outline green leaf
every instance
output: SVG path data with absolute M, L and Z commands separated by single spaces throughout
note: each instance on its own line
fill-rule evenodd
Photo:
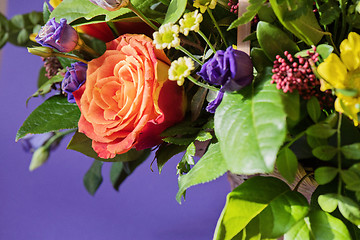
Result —
M 249 0 L 249 5 L 246 9 L 247 11 L 239 18 L 233 22 L 231 24 L 227 29 L 228 31 L 241 25 L 249 22 L 253 19 L 258 12 L 266 1 L 267 0 Z
M 320 138 L 309 135 L 306 136 L 308 145 L 312 148 L 315 148 L 321 146 L 326 145 L 328 144 L 327 139 Z
M 342 170 L 340 173 L 342 179 L 345 183 L 346 185 L 346 189 L 348 189 L 354 191 L 360 191 L 360 176 L 359 172 L 354 169 L 350 168 L 349 170 Z
M 332 212 L 337 208 L 338 204 L 338 195 L 336 194 L 331 193 L 327 194 L 321 195 L 318 197 L 318 202 L 320 206 L 323 211 L 331 213 Z
M 277 158 L 276 163 L 277 168 L 282 176 L 290 183 L 294 182 L 295 177 L 298 167 L 298 161 L 296 155 L 288 148 L 283 148 L 279 153 Z
M 57 95 L 48 99 L 33 111 L 25 121 L 18 131 L 16 135 L 16 141 L 17 141 L 25 136 L 30 133 L 32 134 L 36 134 L 65 129 L 73 129 L 77 128 L 78 123 L 80 116 L 80 111 L 77 105 L 68 102 L 66 98 L 62 96 Z
M 336 131 L 336 130 L 332 128 L 329 124 L 323 123 L 319 123 L 309 127 L 306 131 L 306 134 L 310 135 L 314 137 L 320 138 L 324 138 L 324 139 L 328 138 L 337 132 Z
M 9 36 L 9 23 L 6 17 L 1 13 L 0 14 L 0 49 L 7 43 Z
M 284 240 L 315 240 L 313 236 L 312 229 L 311 231 L 310 225 L 310 221 L 308 217 L 305 217 L 305 218 L 301 220 L 292 227 L 284 236 Z
M 167 137 L 163 139 L 163 141 L 169 143 L 179 145 L 188 145 L 194 141 L 194 138 L 192 137 L 187 138 L 177 137 Z
M 219 141 L 222 154 L 230 171 L 237 174 L 250 174 L 262 172 L 272 172 L 278 151 L 285 138 L 286 128 L 286 116 L 283 107 L 280 92 L 275 85 L 270 84 L 271 74 L 271 69 L 267 69 L 266 74 L 260 74 L 252 86 L 247 87 L 238 93 L 234 94 L 225 94 L 223 101 L 217 109 L 215 115 L 215 133 Z
M 180 146 L 178 145 L 162 144 L 156 152 L 155 158 L 156 157 L 159 174 L 161 173 L 162 169 L 166 162 L 170 159 L 175 155 L 180 153 L 186 150 L 187 146 L 182 145 Z
M 272 61 L 276 60 L 276 55 L 283 55 L 285 50 L 291 53 L 295 53 L 299 51 L 299 49 L 295 42 L 291 40 L 287 34 L 277 27 L 269 23 L 260 21 L 257 25 L 257 29 L 256 32 L 259 44 L 264 51 L 268 58 Z
M 86 173 L 83 179 L 83 182 L 86 189 L 89 193 L 89 194 L 94 195 L 97 190 L 100 186 L 103 180 L 103 178 L 101 172 L 102 167 L 103 163 L 99 161 L 95 160 L 94 161 L 90 168 Z
M 213 180 L 221 176 L 227 171 L 227 167 L 225 162 L 220 152 L 220 148 L 218 143 L 216 144 L 211 144 L 208 149 L 208 150 L 204 155 L 188 173 L 179 177 L 179 188 L 178 192 L 176 196 L 176 200 L 181 204 L 181 198 L 189 187 L 202 183 L 208 182 Z
M 38 89 L 40 87 L 46 82 L 49 80 L 45 75 L 46 74 L 46 70 L 45 67 L 41 67 L 39 71 L 38 79 L 37 84 Z
M 319 53 L 320 56 L 324 59 L 325 59 L 333 52 L 334 48 L 330 45 L 325 44 L 321 44 L 316 47 L 316 52 Z
M 28 104 L 28 102 L 31 98 L 36 97 L 38 97 L 40 95 L 44 95 L 48 93 L 52 90 L 52 86 L 56 83 L 61 83 L 64 77 L 60 75 L 56 75 L 41 85 L 36 92 L 32 95 L 26 100 L 26 104 Z
M 119 155 L 122 159 L 127 161 L 125 161 L 112 163 L 112 166 L 110 172 L 110 179 L 114 188 L 114 189 L 118 191 L 120 186 L 127 177 L 132 174 L 133 171 L 142 163 L 147 159 L 150 153 L 150 150 L 137 151 L 133 149 L 126 153 Z
M 255 217 L 259 216 L 259 229 L 262 239 L 274 238 L 278 238 L 285 233 L 300 220 L 305 217 L 309 209 L 307 201 L 300 193 L 291 191 L 287 184 L 277 178 L 271 177 L 264 177 L 258 176 L 249 179 L 228 194 L 226 204 L 218 221 L 214 236 L 214 240 L 222 239 L 226 240 L 234 237 L 249 225 L 249 224 Z
M 321 5 L 318 10 L 321 13 L 320 18 L 320 24 L 323 25 L 328 25 L 332 23 L 334 21 L 339 18 L 341 11 L 338 1 L 333 0 L 329 0 L 329 1 Z
M 334 147 L 329 145 L 324 145 L 326 146 L 321 146 L 317 147 L 312 150 L 313 155 L 319 159 L 324 161 L 328 161 L 334 158 L 334 157 L 337 153 L 338 152 L 337 148 Z
M 328 213 L 318 210 L 314 210 L 316 211 L 311 211 L 309 215 L 311 228 L 314 238 L 314 239 L 319 240 L 347 240 L 351 239 L 350 235 L 347 228 L 344 223 L 340 220 L 334 217 Z
M 317 123 L 321 115 L 321 110 L 320 105 L 318 99 L 314 96 L 312 96 L 307 102 L 307 110 L 309 115 L 314 122 Z
M 357 90 L 355 89 L 335 89 L 336 94 L 341 94 L 348 97 L 355 97 L 359 94 Z
M 190 165 L 194 165 L 195 164 L 194 161 L 193 157 L 195 156 L 196 150 L 195 144 L 192 142 L 187 148 L 185 153 L 181 161 L 183 161 Z
M 330 182 L 336 177 L 338 173 L 338 169 L 333 167 L 320 167 L 315 170 L 315 179 L 318 183 L 318 184 L 322 185 L 326 184 Z
M 47 2 L 44 2 L 43 7 L 43 19 L 44 23 L 48 22 L 51 12 L 50 11 L 49 6 Z
M 190 106 L 191 112 L 191 120 L 194 121 L 199 117 L 203 109 L 203 105 L 207 94 L 208 93 L 208 89 L 202 88 L 198 88 L 197 92 L 194 95 L 191 100 Z
M 186 8 L 187 1 L 185 0 L 171 0 L 170 4 L 166 13 L 164 21 L 162 24 L 170 23 L 174 23 L 178 21 L 180 19 L 184 12 Z
M 287 117 L 294 121 L 298 121 L 300 117 L 300 97 L 298 92 L 296 91 L 292 93 L 286 92 L 288 93 L 285 93 L 281 91 L 281 94 L 282 100 Z
M 271 67 L 273 66 L 273 62 L 269 60 L 265 53 L 263 49 L 254 47 L 250 49 L 252 50 L 251 51 L 250 54 L 253 64 L 257 71 L 258 72 L 262 72 L 264 71 L 266 67 Z
M 354 224 L 359 228 L 360 226 L 360 208 L 358 204 L 351 199 L 347 197 L 343 196 L 340 196 L 338 203 L 339 210 L 344 217 L 348 220 Z
M 355 160 L 360 160 L 360 143 L 352 143 L 354 144 L 343 146 L 341 148 L 341 152 L 344 154 L 345 158 Z
M 198 135 L 195 140 L 197 141 L 204 142 L 212 139 L 213 137 L 211 133 L 206 131 L 200 131 Z

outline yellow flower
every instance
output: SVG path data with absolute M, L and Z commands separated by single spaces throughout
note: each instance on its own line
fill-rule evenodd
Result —
M 55 8 L 63 1 L 61 0 L 50 0 L 49 3 L 53 8 Z
M 360 113 L 360 37 L 357 33 L 351 32 L 347 39 L 343 40 L 340 46 L 340 59 L 336 54 L 332 53 L 329 56 L 324 62 L 319 65 L 317 71 L 323 79 L 321 82 L 321 90 L 323 91 L 327 89 L 337 89 L 336 93 L 337 97 L 335 104 L 336 111 L 344 113 L 353 120 L 355 125 L 357 126 L 359 122 L 358 114 Z M 345 94 L 342 90 L 350 90 L 353 94 Z
M 193 5 L 195 8 L 199 8 L 201 13 L 204 13 L 209 6 L 210 9 L 214 9 L 217 3 L 217 0 L 195 0 Z

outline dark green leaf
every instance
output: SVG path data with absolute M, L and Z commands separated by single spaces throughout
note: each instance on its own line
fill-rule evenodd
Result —
M 318 10 L 321 13 L 320 18 L 320 24 L 324 25 L 328 25 L 332 23 L 334 21 L 339 18 L 341 11 L 338 1 L 334 0 L 329 0 L 329 1 L 321 5 Z
M 353 191 L 360 191 L 360 176 L 359 172 L 354 169 L 350 168 L 349 170 L 342 170 L 340 173 L 342 179 L 345 183 L 346 184 L 346 188 Z
M 326 145 L 328 144 L 327 139 L 319 138 L 309 135 L 306 136 L 308 145 L 312 148 L 315 148 L 321 146 Z
M 249 6 L 247 7 L 247 11 L 239 18 L 232 23 L 231 24 L 228 28 L 227 30 L 229 30 L 237 27 L 243 24 L 250 22 L 255 16 L 261 8 L 266 1 L 267 0 L 249 0 Z
M 208 90 L 204 88 L 199 88 L 191 100 L 190 109 L 191 107 L 191 117 L 192 121 L 194 121 L 199 117 L 202 110 L 205 99 L 208 92 Z
M 190 137 L 191 138 L 184 138 L 178 137 L 180 138 L 174 137 L 167 137 L 163 139 L 163 141 L 169 143 L 179 145 L 188 145 L 194 141 L 194 138 Z
M 9 24 L 7 19 L 1 12 L 0 14 L 0 49 L 5 45 L 8 40 L 9 36 Z
M 187 1 L 185 0 L 171 0 L 170 4 L 166 13 L 164 21 L 162 24 L 170 23 L 174 23 L 178 21 L 183 14 L 186 8 Z
M 330 182 L 335 178 L 338 173 L 338 169 L 333 167 L 320 167 L 315 170 L 315 179 L 318 183 L 318 184 L 322 185 L 326 184 Z
M 341 147 L 341 151 L 347 159 L 360 160 L 360 143 L 354 143 L 354 144 L 343 146 Z
M 277 168 L 282 176 L 290 183 L 294 182 L 295 177 L 298 167 L 298 161 L 296 155 L 288 148 L 283 148 L 279 153 L 277 158 L 276 163 Z
M 102 167 L 103 163 L 99 161 L 95 160 L 94 161 L 90 168 L 86 173 L 83 179 L 83 182 L 86 189 L 91 195 L 94 195 L 97 190 L 100 186 L 103 180 L 103 178 L 101 172 Z
M 286 184 L 277 178 L 269 177 L 262 177 L 258 176 L 249 179 L 235 189 L 228 195 L 226 204 L 218 221 L 214 236 L 214 240 L 223 239 L 231 239 L 243 230 L 257 216 L 259 216 L 260 234 L 265 239 L 272 239 L 277 238 L 285 233 L 300 220 L 304 218 L 308 211 L 308 204 L 305 198 L 297 192 L 293 192 Z
M 186 150 L 187 146 L 185 146 L 162 144 L 156 152 L 156 157 L 159 174 L 161 173 L 162 169 L 166 162 L 170 159 L 175 155 L 180 153 Z
M 190 171 L 185 175 L 179 176 L 179 190 L 176 196 L 176 200 L 181 204 L 181 198 L 187 189 L 192 186 L 202 183 L 208 182 L 213 180 L 221 176 L 227 171 L 227 167 L 225 162 L 221 154 L 219 144 L 210 144 L 208 151 L 204 155 Z
M 118 191 L 120 184 L 118 184 L 119 180 L 123 174 L 123 170 L 124 166 L 123 162 L 114 162 L 111 167 L 110 174 L 110 179 L 112 184 L 114 188 L 114 189 Z
M 50 79 L 49 79 L 39 87 L 39 89 L 31 96 L 27 99 L 26 104 L 27 104 L 29 100 L 33 97 L 36 97 L 40 95 L 44 95 L 48 93 L 52 90 L 52 86 L 56 83 L 61 83 L 64 77 L 60 75 L 55 75 L 55 76 Z M 45 77 L 46 79 L 48 78 L 46 77 Z M 40 73 L 41 75 L 41 72 Z
M 30 133 L 35 134 L 64 129 L 73 129 L 77 128 L 78 123 L 80 116 L 80 111 L 77 105 L 69 103 L 66 98 L 62 96 L 57 95 L 48 99 L 33 111 L 25 121 L 18 131 L 16 135 L 16 141 L 17 141 L 25 136 Z
M 49 80 L 45 75 L 46 74 L 46 70 L 45 67 L 41 67 L 39 71 L 38 81 L 37 83 L 37 87 L 40 88 L 43 84 Z
M 318 197 L 318 202 L 320 206 L 323 211 L 331 213 L 332 212 L 337 208 L 338 204 L 338 195 L 336 194 L 331 193 L 327 194 L 321 195 Z
M 321 115 L 321 110 L 320 105 L 318 99 L 314 96 L 312 96 L 307 102 L 307 111 L 312 120 L 316 123 L 317 123 Z
M 271 67 L 273 66 L 273 62 L 269 60 L 264 51 L 260 48 L 253 47 L 252 49 L 251 47 L 251 51 L 250 55 L 255 68 L 257 71 L 258 72 L 262 72 L 264 71 L 266 67 Z
M 284 111 L 280 94 L 275 85 L 269 83 L 272 75 L 270 68 L 265 74 L 258 75 L 257 79 L 253 85 L 245 88 L 240 93 L 232 94 L 225 94 L 223 101 L 217 109 L 215 115 L 215 132 L 220 144 L 222 154 L 230 171 L 237 174 L 250 174 L 262 172 L 270 172 L 273 170 L 277 153 L 285 138 L 286 129 L 286 116 Z
M 300 116 L 300 98 L 298 92 L 296 91 L 292 93 L 288 93 L 290 92 L 285 93 L 281 91 L 281 94 L 282 100 L 287 117 L 294 121 L 295 121 L 299 120 Z
M 313 155 L 319 159 L 324 161 L 328 161 L 334 158 L 334 157 L 337 153 L 338 152 L 337 148 L 334 147 L 329 145 L 324 145 L 326 146 L 321 146 L 317 147 L 312 150 Z
M 256 30 L 258 40 L 261 47 L 264 51 L 268 58 L 272 61 L 276 60 L 276 55 L 283 55 L 285 50 L 291 53 L 295 53 L 299 51 L 299 49 L 295 42 L 290 39 L 289 36 L 280 29 L 272 24 L 260 21 L 257 26 L 257 32 Z
M 336 131 L 336 130 L 332 128 L 329 124 L 323 123 L 319 123 L 309 127 L 306 131 L 306 134 L 310 135 L 314 137 L 320 138 L 324 138 L 324 139 L 328 138 L 337 132 Z

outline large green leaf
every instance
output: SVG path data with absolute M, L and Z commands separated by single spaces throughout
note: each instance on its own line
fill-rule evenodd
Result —
M 297 192 L 293 192 L 283 181 L 273 177 L 264 177 L 258 176 L 249 179 L 235 189 L 228 195 L 226 204 L 220 217 L 214 235 L 214 239 L 219 240 L 223 240 L 231 239 L 245 229 L 254 223 L 249 224 L 255 217 L 259 217 L 258 230 L 262 237 L 266 239 L 271 238 L 271 239 L 280 237 L 299 221 L 305 217 L 309 208 L 308 204 L 304 196 Z M 252 230 L 255 227 L 251 226 Z
M 171 0 L 170 4 L 167 11 L 164 21 L 162 24 L 170 23 L 174 23 L 178 20 L 180 19 L 180 18 L 183 14 L 186 8 L 187 1 L 185 0 Z
M 220 148 L 225 160 L 227 166 L 230 171 L 237 174 L 248 174 L 270 172 L 273 170 L 276 158 L 279 148 L 284 142 L 286 130 L 286 115 L 283 109 L 282 100 L 279 91 L 274 84 L 270 84 L 271 76 L 271 69 L 267 69 L 265 73 L 258 76 L 254 84 L 244 89 L 240 93 L 230 94 L 225 94 L 223 101 L 217 109 L 215 113 L 215 132 L 220 144 Z
M 290 39 L 288 35 L 276 26 L 269 23 L 260 21 L 257 26 L 256 32 L 259 43 L 261 47 L 264 51 L 267 57 L 272 61 L 274 61 L 277 55 L 283 55 L 286 50 L 291 53 L 295 53 L 299 51 L 299 49 L 295 42 Z
M 181 198 L 186 190 L 188 188 L 195 185 L 202 183 L 208 182 L 215 179 L 224 174 L 227 170 L 226 164 L 220 152 L 219 145 L 218 143 L 216 144 L 211 144 L 208 150 L 205 154 L 189 172 L 185 175 L 179 177 L 179 190 L 176 196 L 177 201 L 181 204 Z
M 22 138 L 28 134 L 38 134 L 53 131 L 64 129 L 73 129 L 77 128 L 78 123 L 80 116 L 80 110 L 76 104 L 69 103 L 65 97 L 58 95 L 56 95 L 48 99 L 33 111 L 25 121 L 18 131 L 16 135 L 16 141 Z
M 292 183 L 295 179 L 296 174 L 298 167 L 298 161 L 296 156 L 293 152 L 293 151 L 288 148 L 283 148 L 279 153 L 277 157 L 276 164 L 277 168 L 282 176 L 290 183 Z

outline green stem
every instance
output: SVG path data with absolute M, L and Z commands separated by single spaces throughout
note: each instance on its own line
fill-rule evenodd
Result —
M 179 47 L 174 48 L 181 51 L 191 58 L 199 64 L 202 65 L 204 64 L 197 58 L 192 54 L 184 48 L 181 46 L 177 46 Z
M 210 42 L 209 40 L 200 29 L 198 32 L 198 33 L 204 40 L 214 53 L 216 52 L 215 48 L 214 47 Z
M 213 15 L 211 10 L 208 8 L 207 7 L 207 11 L 214 24 L 220 35 L 224 43 L 226 48 L 228 47 L 228 45 L 224 36 L 216 20 Z
M 54 56 L 67 58 L 76 60 L 82 62 L 86 64 L 88 64 L 88 61 L 85 60 L 78 57 L 67 54 L 62 53 L 58 53 L 54 52 L 53 55 Z
M 339 116 L 337 128 L 337 154 L 338 168 L 338 172 L 340 173 L 342 169 L 342 165 L 341 152 L 341 129 L 342 117 L 342 113 L 339 113 Z M 341 194 L 342 185 L 342 181 L 340 175 L 338 178 L 338 194 Z
M 305 134 L 305 131 L 304 131 L 302 132 L 301 132 L 295 136 L 292 140 L 285 145 L 284 148 L 287 148 L 291 146 L 291 145 Z
M 344 37 L 346 29 L 346 7 L 345 0 L 341 0 L 341 5 L 342 17 L 341 30 L 340 34 L 339 43 L 340 45 L 340 42 Z
M 133 12 L 143 21 L 156 31 L 159 29 L 159 28 L 152 23 L 142 12 L 129 2 L 129 5 L 126 7 L 129 9 Z
M 58 132 L 48 140 L 44 146 L 46 149 L 50 148 L 53 143 L 57 140 L 62 138 L 68 134 L 69 134 L 76 131 L 77 130 L 73 129 L 71 130 L 64 131 L 62 132 Z
M 188 76 L 187 78 L 196 85 L 197 85 L 206 89 L 208 89 L 214 91 L 219 91 L 219 89 L 213 86 L 211 86 L 207 84 L 202 83 L 198 81 L 193 77 L 192 76 Z
M 117 38 L 119 35 L 119 33 L 114 23 L 110 21 L 105 23 L 108 25 L 112 32 L 115 38 Z

